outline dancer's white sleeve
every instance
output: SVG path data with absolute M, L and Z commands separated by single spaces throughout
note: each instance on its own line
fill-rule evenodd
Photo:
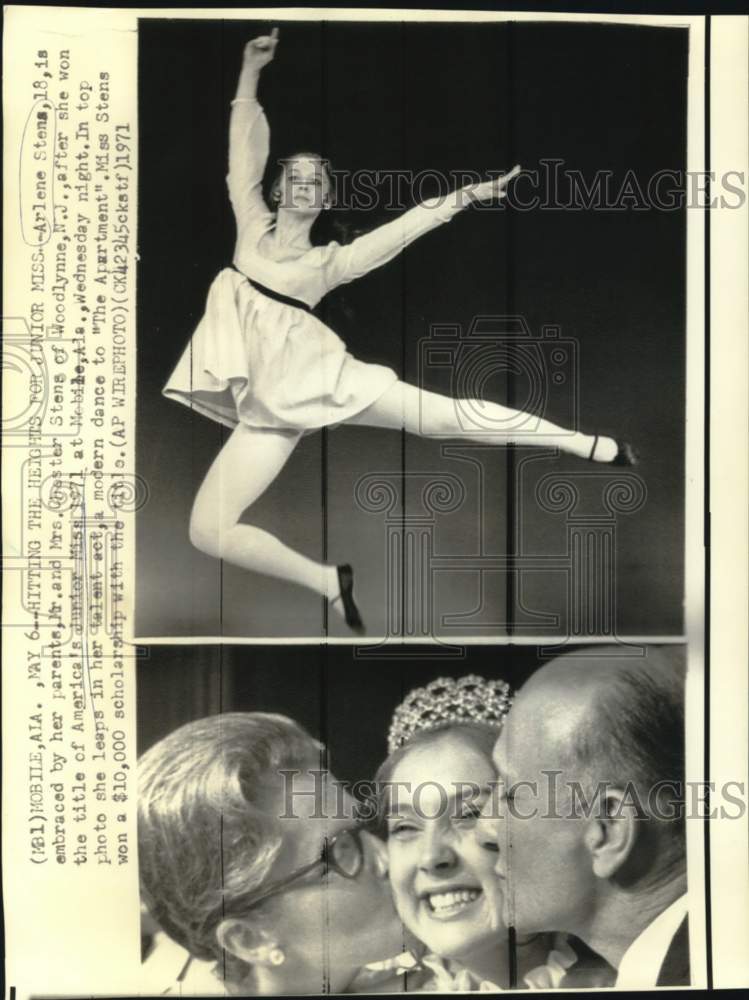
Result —
M 246 226 L 255 222 L 265 222 L 270 215 L 262 194 L 262 180 L 269 152 L 270 130 L 263 109 L 256 99 L 241 98 L 232 101 L 229 135 L 229 171 L 227 177 L 229 196 L 240 233 Z
M 345 245 L 333 241 L 324 250 L 323 263 L 327 290 L 356 279 L 391 260 L 414 240 L 451 219 L 466 206 L 461 192 L 457 191 L 447 198 L 434 198 L 426 201 L 401 215 L 393 221 L 385 224 Z

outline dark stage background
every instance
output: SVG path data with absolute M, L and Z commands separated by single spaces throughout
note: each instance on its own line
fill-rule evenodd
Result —
M 473 673 L 488 679 L 502 678 L 515 690 L 543 663 L 535 646 L 469 646 L 463 659 L 438 660 L 434 647 L 411 646 L 390 648 L 390 656 L 371 663 L 355 659 L 351 646 L 165 646 L 151 647 L 138 667 L 137 680 L 138 755 L 179 726 L 195 719 L 231 711 L 273 711 L 291 717 L 328 746 L 331 771 L 342 781 L 370 780 L 386 755 L 386 737 L 394 709 L 410 691 L 438 677 L 459 677 Z M 672 656 L 683 660 L 686 646 L 670 646 Z M 594 653 L 594 647 L 570 647 L 567 652 Z
M 685 361 L 685 211 L 538 211 L 467 212 L 420 240 L 391 264 L 330 296 L 330 321 L 356 357 L 391 365 L 409 381 L 417 379 L 419 343 L 433 323 L 468 326 L 476 315 L 522 315 L 535 336 L 548 323 L 576 341 L 580 372 L 571 380 L 577 390 L 580 429 L 628 439 L 639 449 L 647 499 L 639 511 L 618 517 L 616 528 L 616 627 L 619 634 L 675 635 L 682 632 Z M 598 170 L 612 170 L 618 188 L 629 169 L 644 183 L 659 170 L 685 169 L 687 33 L 679 29 L 576 24 L 434 24 L 282 23 L 276 60 L 263 74 L 260 96 L 271 126 L 271 159 L 298 148 L 321 149 L 338 169 L 433 171 L 539 169 L 541 159 L 559 159 L 590 181 Z M 213 561 L 190 547 L 186 529 L 193 497 L 227 431 L 161 396 L 163 386 L 201 315 L 212 278 L 231 259 L 235 233 L 225 186 L 228 116 L 245 41 L 270 29 L 269 22 L 143 21 L 139 27 L 140 137 L 138 319 L 138 471 L 149 483 L 150 497 L 138 520 L 136 633 L 140 636 L 318 636 L 322 629 L 321 601 L 309 592 Z M 564 516 L 543 511 L 535 499 L 535 483 L 548 473 L 614 472 L 570 458 L 543 457 L 520 469 L 526 449 L 452 449 L 449 458 L 440 443 L 364 428 L 346 427 L 305 438 L 279 477 L 246 517 L 313 557 L 355 564 L 358 596 L 371 635 L 386 633 L 386 522 L 354 503 L 354 484 L 366 473 L 447 472 L 462 479 L 468 492 L 462 507 L 433 521 L 440 554 L 559 555 L 566 546 Z M 485 574 L 483 594 L 475 571 L 443 571 L 436 581 L 435 614 L 469 612 L 482 602 L 482 611 L 461 634 L 501 636 L 514 627 L 539 631 L 534 612 L 560 616 L 557 631 L 565 632 L 565 576 L 551 572 L 526 573 L 521 583 L 500 571 Z M 522 404 L 523 386 L 498 374 L 483 387 L 490 398 Z M 565 389 L 551 394 L 545 416 L 566 423 L 570 398 Z M 410 485 L 395 518 L 418 510 Z M 481 458 L 485 480 L 480 494 L 470 456 Z M 355 219 L 368 229 L 385 217 L 364 211 Z M 433 371 L 425 385 L 448 388 Z

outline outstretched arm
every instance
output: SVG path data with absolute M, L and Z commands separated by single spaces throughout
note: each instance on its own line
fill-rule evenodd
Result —
M 252 40 L 245 46 L 243 60 L 236 95 L 232 103 L 229 136 L 229 170 L 227 181 L 230 198 L 238 223 L 246 221 L 248 217 L 268 211 L 263 199 L 261 184 L 269 150 L 269 127 L 262 108 L 257 100 L 257 86 L 262 68 L 273 59 L 278 39 L 278 29 L 274 28 L 270 36 L 261 36 Z
M 487 202 L 500 200 L 506 196 L 506 186 L 520 171 L 521 167 L 517 166 L 507 174 L 479 184 L 468 185 L 455 191 L 444 200 L 440 197 L 428 199 L 391 222 L 382 226 L 344 246 L 334 245 L 325 262 L 326 283 L 329 289 L 356 279 L 391 260 L 414 240 L 451 219 L 459 212 L 475 202 Z

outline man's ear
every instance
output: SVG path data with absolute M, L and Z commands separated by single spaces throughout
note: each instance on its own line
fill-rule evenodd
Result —
M 591 857 L 593 873 L 599 878 L 608 879 L 614 876 L 625 864 L 630 857 L 637 838 L 637 811 L 633 803 L 627 799 L 624 790 L 610 788 L 602 792 L 600 802 L 596 814 L 588 820 L 584 840 Z
M 220 923 L 216 932 L 218 942 L 222 949 L 250 964 L 267 968 L 281 965 L 285 960 L 285 955 L 277 940 L 273 936 L 246 920 L 239 918 L 227 918 Z

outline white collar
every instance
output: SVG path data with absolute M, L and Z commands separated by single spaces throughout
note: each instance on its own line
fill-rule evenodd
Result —
M 448 960 L 433 954 L 426 954 L 421 959 L 421 965 L 431 971 L 435 978 L 435 988 L 441 992 L 475 991 L 501 993 L 504 988 L 488 979 L 482 979 L 455 960 Z M 549 953 L 545 964 L 536 967 L 524 975 L 522 985 L 526 988 L 539 990 L 558 989 L 566 973 L 578 960 L 577 955 L 562 935 L 556 935 L 553 949 Z
M 617 979 L 615 984 L 616 988 L 646 989 L 655 987 L 660 971 L 673 938 L 687 914 L 687 897 L 685 893 L 673 902 L 650 923 L 631 944 L 625 953 L 619 965 Z

